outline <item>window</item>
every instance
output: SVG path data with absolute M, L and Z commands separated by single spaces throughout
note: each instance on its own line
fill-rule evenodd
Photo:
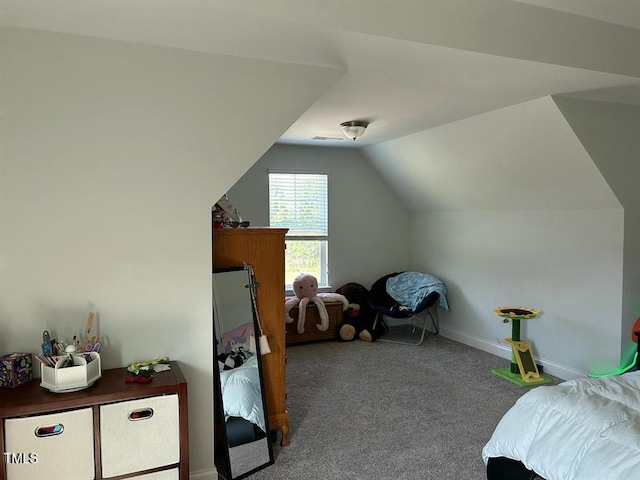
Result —
M 277 173 L 269 172 L 269 194 L 270 226 L 290 229 L 286 235 L 285 274 L 286 286 L 292 286 L 295 277 L 301 273 L 308 273 L 317 277 L 319 286 L 328 286 L 328 174 L 316 173 Z

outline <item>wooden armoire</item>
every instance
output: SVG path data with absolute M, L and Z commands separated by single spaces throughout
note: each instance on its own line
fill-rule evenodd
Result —
M 286 394 L 285 349 L 285 235 L 288 229 L 276 228 L 233 228 L 213 229 L 212 251 L 213 269 L 217 269 L 241 266 L 245 263 L 252 265 L 256 282 L 261 285 L 256 290 L 257 307 L 260 323 L 269 343 L 271 353 L 262 356 L 265 389 L 270 430 L 280 430 L 282 434 L 281 446 L 289 445 L 288 430 L 288 414 L 285 401 Z

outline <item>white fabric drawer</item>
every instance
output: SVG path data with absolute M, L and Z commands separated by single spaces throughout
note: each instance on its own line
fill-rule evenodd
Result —
M 178 395 L 172 394 L 110 404 L 101 406 L 100 411 L 102 474 L 104 478 L 121 475 L 172 464 L 179 462 L 179 426 Z
M 91 407 L 76 410 L 52 414 L 6 419 L 4 423 L 5 431 L 5 451 L 14 454 L 35 454 L 36 458 L 31 455 L 32 464 L 26 458 L 20 463 L 6 462 L 7 480 L 29 480 L 54 477 L 88 480 L 95 478 L 93 420 Z
M 179 480 L 179 468 L 153 473 L 131 477 L 127 480 Z

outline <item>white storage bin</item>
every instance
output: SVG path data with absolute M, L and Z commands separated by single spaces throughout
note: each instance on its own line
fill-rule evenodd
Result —
M 58 360 L 54 368 L 42 365 L 41 369 L 41 386 L 53 392 L 62 393 L 81 390 L 90 386 L 101 377 L 101 368 L 100 355 L 96 352 L 90 352 L 83 355 L 72 354 L 74 366 L 70 367 L 60 368 L 68 360 L 66 355 Z M 87 362 L 84 355 L 90 355 L 91 361 Z
M 92 407 L 75 410 L 52 414 L 6 419 L 4 423 L 5 433 L 5 452 L 16 454 L 22 453 L 24 461 L 19 463 L 5 463 L 7 476 L 7 480 L 28 480 L 50 478 L 71 478 L 79 480 L 95 479 L 93 419 Z
M 174 468 L 176 469 L 167 470 L 133 477 L 129 477 L 128 480 L 179 480 L 179 468 Z
M 180 443 L 178 398 L 176 394 L 165 395 L 104 405 L 100 407 L 101 452 L 102 464 L 102 476 L 106 478 L 178 463 L 180 459 Z

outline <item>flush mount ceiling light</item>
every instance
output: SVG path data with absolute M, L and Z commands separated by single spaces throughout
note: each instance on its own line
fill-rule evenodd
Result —
M 354 140 L 364 134 L 365 131 L 369 123 L 365 121 L 349 121 L 341 123 L 341 126 L 346 137 L 350 138 Z

